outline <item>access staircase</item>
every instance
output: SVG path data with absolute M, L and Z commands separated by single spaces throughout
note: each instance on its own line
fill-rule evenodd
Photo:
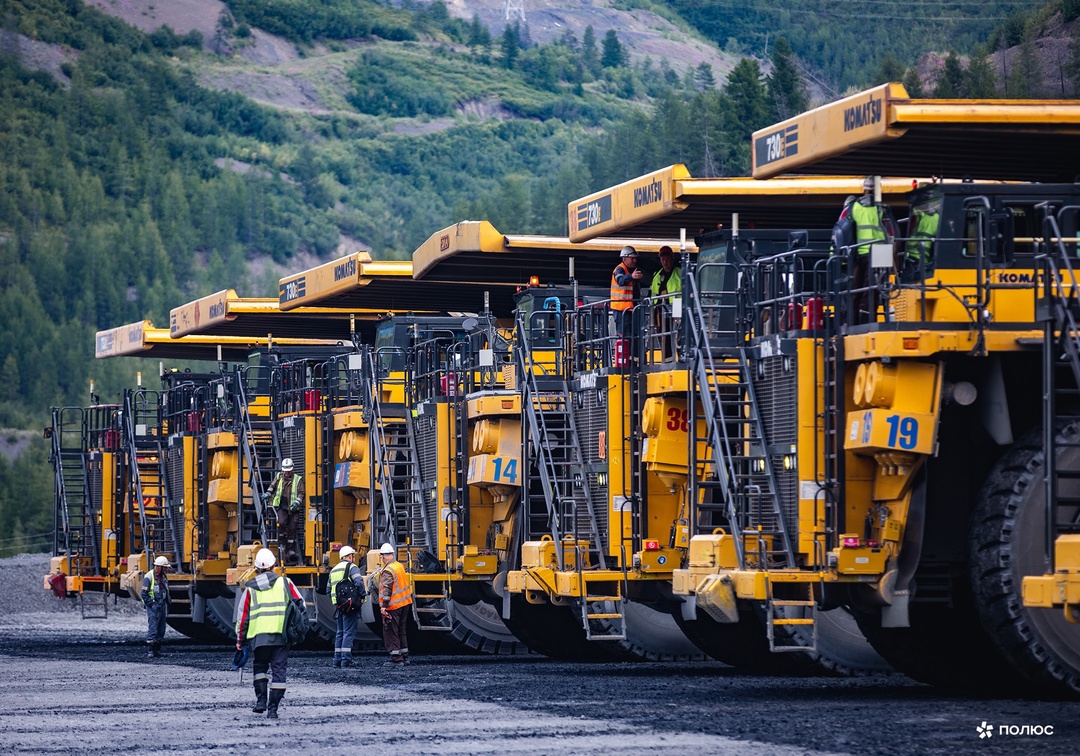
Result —
M 583 541 L 589 542 L 588 550 L 583 553 L 589 563 L 603 569 L 607 567 L 597 515 L 597 508 L 585 479 L 585 464 L 575 421 L 572 398 L 563 367 L 559 365 L 540 365 L 534 359 L 524 327 L 519 323 L 518 344 L 526 346 L 517 350 L 517 369 L 522 385 L 529 458 L 527 466 L 529 478 L 528 495 L 529 528 L 530 538 L 546 534 L 554 540 L 560 565 L 571 564 L 564 553 L 567 542 L 573 547 Z
M 86 410 L 78 407 L 54 407 L 52 411 L 51 448 L 50 460 L 54 471 L 54 510 L 57 514 L 54 530 L 54 553 L 68 555 L 70 568 L 73 574 L 97 574 L 100 570 L 100 552 L 97 541 L 96 514 L 92 505 L 89 466 L 89 457 Z
M 428 500 L 417 444 L 413 415 L 415 404 L 411 399 L 411 371 L 384 375 L 379 368 L 380 361 L 402 351 L 394 347 L 376 352 L 365 350 L 362 354 L 362 378 L 376 395 L 368 404 L 370 411 L 369 428 L 373 469 L 372 482 L 378 487 L 372 501 L 379 503 L 375 512 L 375 540 L 409 546 L 410 558 L 419 551 L 430 551 L 437 542 L 433 528 L 436 503 Z M 415 578 L 412 583 L 413 591 L 412 614 L 418 628 L 431 631 L 449 631 L 453 629 L 452 609 L 446 581 L 440 581 L 441 593 L 417 593 Z M 403 390 L 404 402 L 393 404 L 379 400 L 384 390 L 389 395 Z M 410 561 L 409 574 L 415 575 L 419 566 Z M 424 581 L 425 586 L 435 581 Z
M 246 482 L 250 491 L 250 499 L 246 492 L 241 494 L 239 533 L 241 543 L 250 543 L 259 540 L 267 544 L 277 544 L 278 539 L 276 519 L 268 517 L 267 504 L 279 457 L 278 439 L 272 414 L 265 418 L 253 418 L 249 408 L 254 397 L 248 387 L 249 371 L 257 368 L 240 366 L 234 374 L 234 390 L 232 394 L 235 405 L 234 416 L 237 420 L 238 443 L 243 461 L 242 483 Z
M 178 507 L 169 493 L 161 433 L 160 404 L 157 393 L 140 390 L 124 392 L 124 428 L 130 485 L 129 510 L 133 515 L 129 520 L 131 549 L 146 553 L 148 569 L 155 556 L 165 555 L 174 566 L 184 564 Z
M 703 304 L 694 275 L 687 278 L 692 355 L 691 404 L 702 412 L 704 423 L 693 422 L 694 462 L 698 469 L 709 464 L 714 480 L 699 480 L 697 475 L 691 477 L 697 488 L 712 489 L 720 500 L 700 502 L 697 491 L 691 491 L 699 517 L 717 512 L 723 516 L 732 532 L 738 562 L 744 566 L 755 564 L 758 568 L 778 569 L 794 567 L 795 561 L 781 504 L 776 477 L 753 384 L 747 346 L 740 331 L 727 334 L 711 333 L 708 324 L 718 319 L 707 316 L 707 308 L 727 307 L 727 302 Z M 709 457 L 698 458 L 698 449 L 707 449 Z M 711 518 L 707 526 L 716 525 Z M 696 429 L 703 426 L 703 435 Z

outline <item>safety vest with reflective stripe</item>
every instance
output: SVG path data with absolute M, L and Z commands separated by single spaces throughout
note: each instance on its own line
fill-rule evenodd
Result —
M 252 587 L 248 589 L 251 595 L 246 636 L 250 640 L 255 640 L 261 635 L 281 635 L 284 629 L 286 608 L 290 598 L 287 579 L 279 576 L 269 588 L 262 590 Z M 262 645 L 256 642 L 255 646 Z
M 616 275 L 621 271 L 627 275 L 631 275 L 631 271 L 624 264 L 620 262 L 613 272 L 610 285 L 610 307 L 614 310 L 620 311 L 629 309 L 633 307 L 633 282 L 624 285 L 617 284 Z
M 332 568 L 329 574 L 329 580 L 328 589 L 334 605 L 337 603 L 336 589 L 337 583 L 341 581 L 347 573 L 351 576 L 351 568 L 356 566 L 342 559 L 339 563 Z
M 395 561 L 387 565 L 386 569 L 392 572 L 394 579 L 392 593 L 388 604 L 387 609 L 392 610 L 404 607 L 413 603 L 411 592 L 407 579 L 405 568 L 400 562 Z
M 150 603 L 155 604 L 159 603 L 159 598 L 157 594 L 157 590 L 158 584 L 156 578 L 156 571 L 152 569 L 146 576 L 149 581 L 149 585 L 147 592 Z M 163 578 L 162 583 L 165 587 L 163 594 L 168 597 L 167 580 Z
M 905 253 L 908 258 L 916 262 L 921 262 L 929 258 L 929 253 L 939 227 L 940 213 L 928 213 L 918 212 L 915 227 L 911 233 L 911 237 L 905 245 Z
M 887 233 L 883 224 L 884 211 L 880 206 L 874 205 L 867 206 L 856 200 L 850 207 L 850 212 L 852 219 L 856 225 L 856 243 L 863 245 L 858 248 L 858 255 L 864 255 L 869 253 L 870 247 L 866 242 L 887 240 Z
M 277 478 L 272 504 L 273 508 L 281 508 L 280 503 L 285 486 L 285 481 L 283 475 Z M 291 494 L 288 499 L 286 508 L 290 508 L 292 503 L 295 499 L 297 494 L 300 481 L 300 476 L 294 473 L 292 479 Z

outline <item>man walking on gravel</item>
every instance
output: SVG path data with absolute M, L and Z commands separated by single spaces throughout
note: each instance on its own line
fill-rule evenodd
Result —
M 346 544 L 339 551 L 340 560 L 329 573 L 328 591 L 335 606 L 336 629 L 333 666 L 347 668 L 353 666 L 352 647 L 357 628 L 361 606 L 366 595 L 363 574 L 355 564 L 355 549 Z M 343 595 L 347 592 L 338 588 L 342 581 L 347 581 L 344 587 L 351 583 L 353 597 L 339 601 L 339 593 Z
M 285 694 L 288 653 L 288 647 L 284 633 L 288 603 L 295 600 L 303 610 L 304 600 L 291 580 L 272 571 L 277 559 L 268 548 L 261 548 L 253 561 L 257 574 L 245 583 L 245 591 L 241 599 L 236 629 L 238 651 L 246 642 L 251 641 L 254 654 L 253 666 L 256 703 L 252 710 L 256 713 L 266 712 L 268 718 L 278 718 L 278 707 Z
M 404 566 L 396 560 L 395 550 L 390 543 L 383 543 L 380 549 L 380 556 L 383 565 L 379 578 L 379 599 L 382 617 L 384 643 L 390 655 L 390 665 L 398 669 L 409 664 L 408 655 L 409 651 L 406 631 L 409 608 L 413 602 L 410 586 Z
M 141 598 L 147 613 L 148 626 L 146 640 L 148 658 L 161 657 L 160 650 L 165 631 L 170 598 L 166 572 L 171 566 L 166 556 L 157 556 L 153 568 L 143 579 Z

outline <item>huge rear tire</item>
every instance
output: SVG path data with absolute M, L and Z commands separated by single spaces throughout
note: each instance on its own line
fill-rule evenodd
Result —
M 571 607 L 565 606 L 555 606 L 549 603 L 531 604 L 523 596 L 515 594 L 511 598 L 510 618 L 504 622 L 515 636 L 532 651 L 556 659 L 571 661 L 606 662 L 611 661 L 625 661 L 632 658 L 625 650 L 608 641 L 589 641 Z
M 453 622 L 451 636 L 461 647 L 484 654 L 503 655 L 527 653 L 529 648 L 515 636 L 503 621 L 498 611 L 491 605 L 482 601 L 471 604 L 466 604 L 454 601 L 452 609 Z
M 745 672 L 761 674 L 863 676 L 889 674 L 894 671 L 891 665 L 872 647 L 847 608 L 839 608 L 817 612 L 817 652 L 777 653 L 769 650 L 766 620 L 763 607 L 745 605 L 740 608 L 740 621 L 736 623 L 718 623 L 702 613 L 694 621 L 677 620 L 690 639 L 709 656 Z M 813 642 L 812 631 L 800 626 L 774 626 L 778 644 L 810 647 Z M 784 609 L 786 617 L 796 618 L 795 609 Z
M 210 645 L 233 645 L 236 641 L 234 617 L 234 597 L 214 597 L 206 600 L 203 623 L 195 622 L 189 619 L 173 618 L 167 620 L 168 626 L 199 643 Z
M 972 520 L 971 578 L 979 617 L 995 646 L 1024 680 L 1029 694 L 1045 697 L 1080 697 L 1080 624 L 1068 623 L 1061 608 L 1030 608 L 1023 605 L 1021 588 L 1024 575 L 1041 575 L 1046 571 L 1044 562 L 1046 513 L 1044 480 L 1047 461 L 1040 445 L 1040 432 L 1023 437 L 998 463 L 981 491 Z M 1059 503 L 1080 500 L 1080 422 L 1059 429 L 1055 441 L 1058 476 L 1058 522 L 1075 523 L 1080 515 L 1080 506 Z

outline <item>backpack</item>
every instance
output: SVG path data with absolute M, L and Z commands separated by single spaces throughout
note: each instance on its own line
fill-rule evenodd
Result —
M 297 601 L 291 599 L 287 602 L 283 632 L 286 644 L 290 647 L 303 643 L 306 638 L 310 626 L 305 609 L 301 607 Z
M 832 230 L 832 250 L 834 254 L 844 254 L 856 244 L 856 226 L 854 221 L 850 214 L 844 215 L 844 217 L 837 221 Z
M 348 616 L 353 614 L 360 610 L 365 594 L 362 587 L 357 585 L 350 576 L 355 565 L 350 565 L 345 568 L 343 577 L 336 583 L 335 588 L 336 609 L 341 615 Z

